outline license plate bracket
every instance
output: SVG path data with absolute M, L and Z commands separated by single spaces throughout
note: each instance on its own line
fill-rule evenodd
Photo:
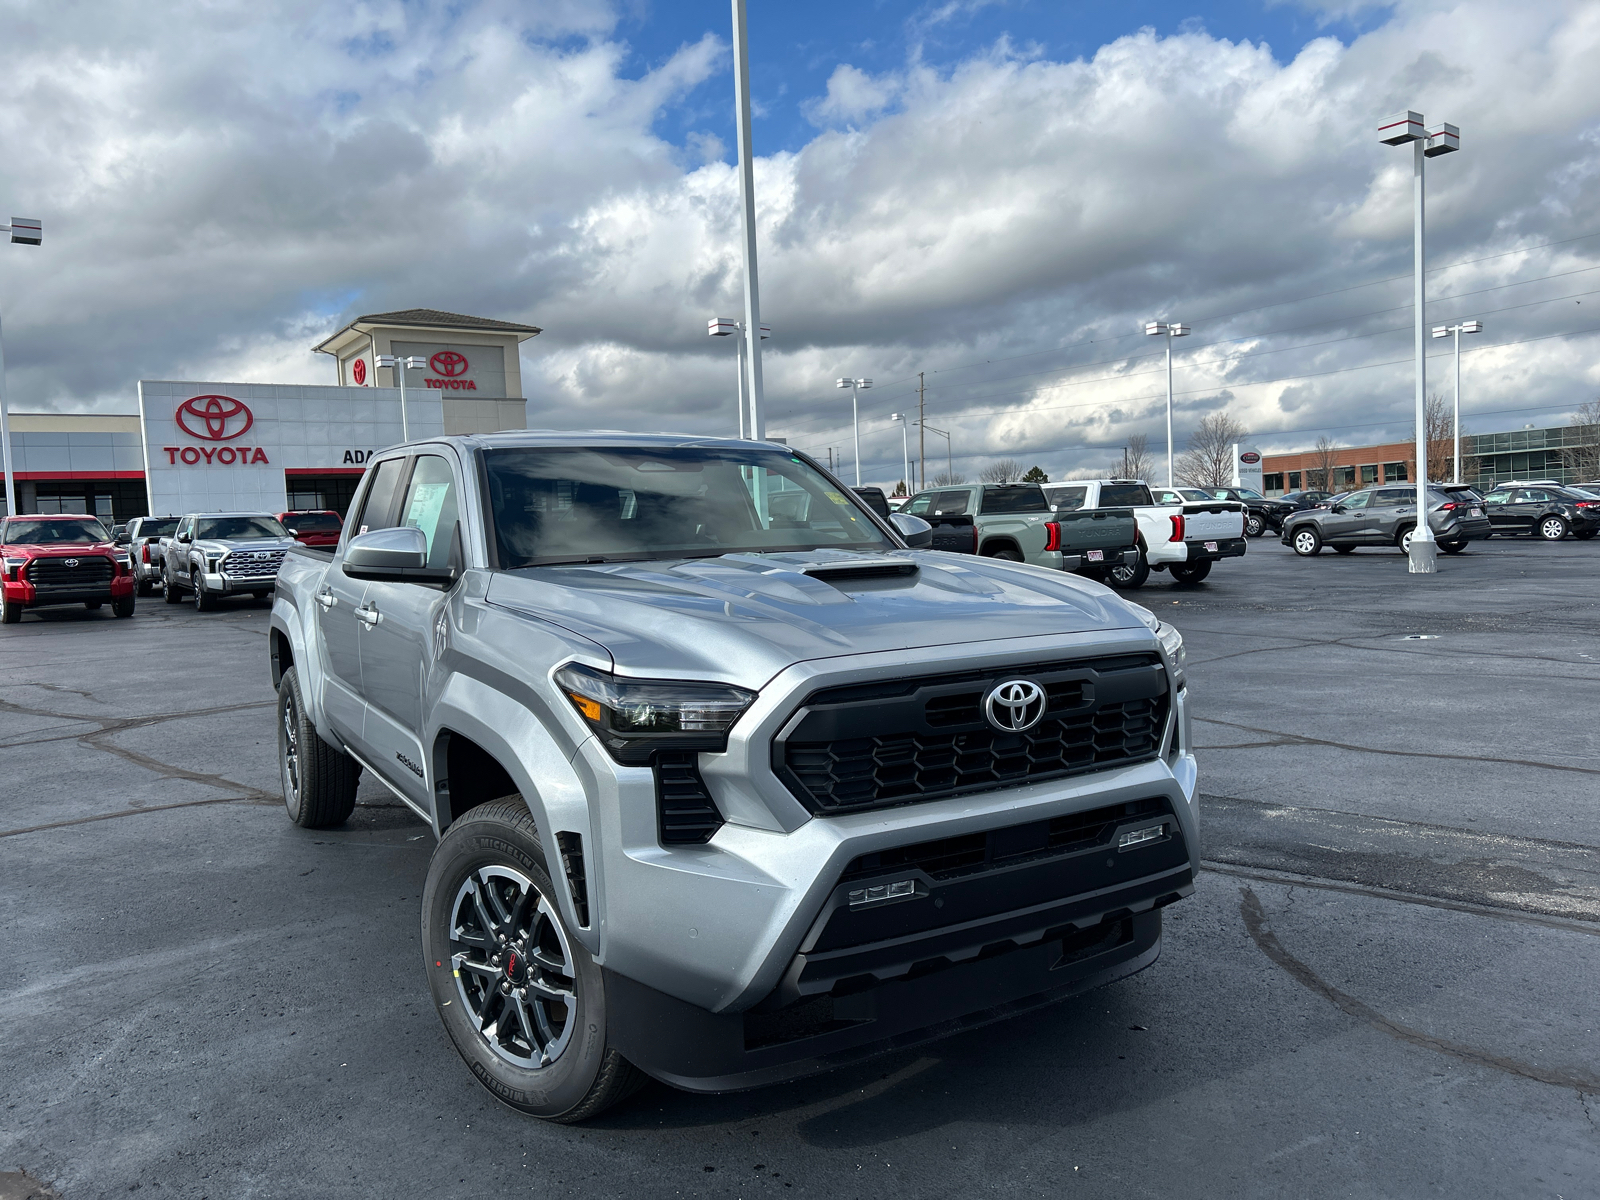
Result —
M 1213 553 L 1218 551 L 1218 543 L 1214 541 L 1206 541 L 1204 545 L 1205 550 Z
M 1085 555 L 1086 561 L 1095 562 L 1104 562 L 1104 550 L 1088 550 Z

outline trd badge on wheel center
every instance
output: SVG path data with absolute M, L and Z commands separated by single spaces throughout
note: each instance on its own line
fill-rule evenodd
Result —
M 1020 732 L 1031 728 L 1042 719 L 1046 706 L 1046 697 L 1042 687 L 1029 680 L 1019 679 L 1001 682 L 989 692 L 984 701 L 984 713 L 991 726 L 1006 732 Z

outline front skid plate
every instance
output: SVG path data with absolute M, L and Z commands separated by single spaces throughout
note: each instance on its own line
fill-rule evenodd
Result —
M 715 1014 L 609 971 L 604 971 L 610 1045 L 641 1070 L 661 1081 L 690 1092 L 723 1093 L 773 1084 L 842 1067 L 876 1055 L 919 1045 L 1025 1013 L 1135 974 L 1158 960 L 1163 914 L 1157 909 L 1133 916 L 1132 940 L 1085 960 L 1051 970 L 1061 956 L 1060 942 L 1052 941 L 993 958 L 964 963 L 925 976 L 883 984 L 867 993 L 876 999 L 874 1020 L 781 1044 L 746 1050 L 744 1013 Z

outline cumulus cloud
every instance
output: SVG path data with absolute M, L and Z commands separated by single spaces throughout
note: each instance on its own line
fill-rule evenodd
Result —
M 1410 155 L 1375 141 L 1378 117 L 1407 106 L 1463 127 L 1463 153 L 1430 162 L 1430 252 L 1435 263 L 1475 261 L 1432 275 L 1430 321 L 1482 315 L 1489 329 L 1468 361 L 1473 410 L 1545 408 L 1544 422 L 1595 392 L 1597 337 L 1529 338 L 1580 330 L 1600 306 L 1600 239 L 1568 240 L 1600 230 L 1599 11 L 1592 5 L 1432 4 L 1416 0 L 1350 43 L 1318 38 L 1286 62 L 1262 45 L 1141 30 L 1070 63 L 993 44 L 946 71 L 913 60 L 883 76 L 841 63 L 806 111 L 820 128 L 806 145 L 756 160 L 764 318 L 778 330 L 766 356 L 769 429 L 809 448 L 848 447 L 848 403 L 834 376 L 875 376 L 862 408 L 869 478 L 898 477 L 899 433 L 888 421 L 925 373 L 930 424 L 949 430 L 969 473 L 988 455 L 1038 460 L 1054 474 L 1106 461 L 1106 448 L 1135 431 L 1160 439 L 1165 373 L 1139 328 L 1149 318 L 1187 319 L 1195 334 L 1177 347 L 1179 429 L 1224 405 L 1271 446 L 1311 443 L 1322 428 L 1353 444 L 1402 435 L 1409 420 Z M 633 79 L 609 9 L 589 3 L 269 6 L 242 3 L 175 6 L 176 21 L 136 21 L 108 3 L 99 22 L 60 17 L 60 6 L 23 5 L 22 33 L 0 48 L 0 142 L 9 148 L 12 209 L 49 221 L 44 252 L 9 251 L 0 279 L 14 404 L 128 408 L 135 377 L 328 378 L 305 347 L 353 313 L 422 305 L 529 320 L 548 331 L 523 349 L 534 424 L 731 431 L 733 347 L 704 336 L 705 318 L 740 312 L 738 179 L 711 133 L 669 143 L 656 129 L 697 84 L 727 67 L 726 46 L 710 35 Z

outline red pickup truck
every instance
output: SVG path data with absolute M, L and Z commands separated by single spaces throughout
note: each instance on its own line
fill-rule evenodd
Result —
M 134 615 L 135 585 L 127 551 L 115 545 L 110 534 L 96 518 L 84 516 L 15 516 L 0 519 L 0 623 L 19 623 L 24 609 L 79 603 L 96 610 L 109 601 L 117 618 Z

